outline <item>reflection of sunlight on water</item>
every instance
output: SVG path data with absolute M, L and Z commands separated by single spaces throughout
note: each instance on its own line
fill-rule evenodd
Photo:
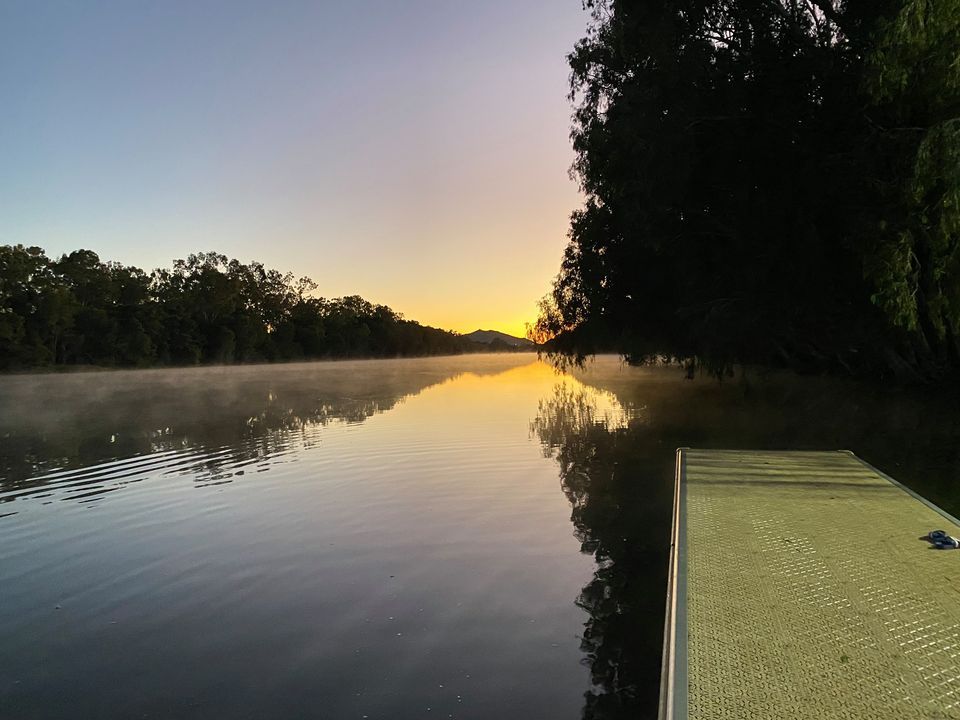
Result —
M 556 459 L 561 488 L 571 506 L 571 521 L 582 552 L 594 558 L 594 576 L 582 587 L 576 602 L 589 615 L 580 639 L 584 662 L 591 672 L 591 687 L 584 695 L 583 720 L 621 720 L 654 715 L 661 624 L 666 561 L 665 552 L 669 526 L 670 471 L 654 458 L 669 455 L 651 432 L 645 404 L 625 407 L 613 393 L 566 376 L 540 400 L 537 417 L 530 423 L 531 434 L 540 441 L 544 455 Z M 596 370 L 619 377 L 624 374 L 608 359 Z M 587 383 L 593 375 L 584 373 Z
M 47 402 L 36 403 L 36 414 L 7 418 L 6 427 L 0 427 L 7 442 L 0 449 L 0 504 L 42 496 L 91 504 L 124 487 L 143 481 L 188 476 L 197 487 L 228 483 L 246 474 L 266 472 L 273 465 L 301 460 L 304 453 L 318 447 L 328 427 L 363 424 L 418 397 L 414 407 L 395 422 L 416 426 L 434 423 L 468 443 L 468 426 L 437 422 L 455 407 L 463 408 L 468 425 L 482 422 L 495 423 L 507 408 L 555 393 L 576 394 L 590 419 L 611 428 L 625 424 L 628 416 L 612 394 L 592 389 L 529 356 L 483 356 L 453 359 L 318 364 L 272 368 L 237 368 L 231 372 L 194 371 L 107 374 L 118 381 L 114 389 L 98 378 L 96 393 L 85 392 L 89 377 L 44 377 L 27 386 L 35 395 L 49 382 L 48 395 L 58 386 L 58 413 L 50 415 Z M 0 405 L 23 405 L 24 382 L 18 378 L 6 387 L 0 386 Z
M 937 416 L 925 404 L 908 413 L 806 381 L 762 385 L 689 381 L 673 369 L 624 368 L 617 358 L 601 358 L 584 370 L 565 375 L 527 355 L 336 363 L 34 378 L 0 378 L 0 666 L 0 676 L 33 678 L 14 689 L 47 710 L 52 698 L 81 705 L 128 692 L 128 704 L 109 717 L 140 716 L 145 696 L 193 700 L 218 687 L 230 688 L 209 707 L 216 716 L 303 716 L 303 706 L 276 708 L 285 701 L 323 706 L 331 717 L 387 717 L 454 714 L 470 707 L 469 717 L 570 717 L 581 704 L 583 720 L 623 720 L 654 715 L 673 490 L 674 449 L 679 445 L 851 447 L 902 461 L 904 437 L 916 446 L 912 455 L 941 460 L 901 475 L 941 479 L 940 505 L 960 508 L 955 482 L 960 432 L 952 406 Z M 197 717 L 185 705 L 153 715 Z M 117 648 L 150 648 L 132 663 Z M 237 701 L 236 687 L 260 690 Z M 172 667 L 187 669 L 168 683 Z
M 248 370 L 181 384 L 179 395 L 141 385 L 91 401 L 79 392 L 54 413 L 15 424 L 0 417 L 0 438 L 9 432 L 18 442 L 0 447 L 0 517 L 0 557 L 0 676 L 16 668 L 12 716 L 38 716 L 54 702 L 70 703 L 85 717 L 92 702 L 109 709 L 104 718 L 146 715 L 296 717 L 321 705 L 331 717 L 414 717 L 430 711 L 441 717 L 573 717 L 590 682 L 577 637 L 586 616 L 572 600 L 594 570 L 571 531 L 569 501 L 559 489 L 557 468 L 527 431 L 540 401 L 562 387 L 585 396 L 590 391 L 527 355 Z M 591 417 L 613 426 L 626 420 L 610 396 L 592 392 Z
M 313 375 L 318 366 L 305 366 L 301 372 L 239 369 L 233 374 L 200 374 L 201 384 L 192 371 L 186 371 L 174 394 L 167 383 L 156 387 L 146 383 L 157 376 L 146 374 L 138 386 L 135 375 L 120 378 L 137 390 L 134 394 L 100 392 L 94 399 L 77 390 L 78 382 L 70 378 L 52 378 L 74 391 L 65 393 L 59 411 L 49 428 L 39 420 L 12 425 L 0 457 L 8 472 L 0 472 L 0 504 L 55 494 L 61 499 L 91 504 L 123 487 L 149 479 L 190 476 L 195 486 L 220 485 L 250 473 L 263 473 L 275 464 L 298 461 L 304 453 L 320 445 L 325 429 L 332 426 L 363 424 L 373 417 L 393 410 L 415 395 L 419 401 L 396 422 L 417 426 L 437 423 L 454 405 L 463 408 L 469 423 L 496 423 L 508 407 L 539 400 L 538 423 L 575 433 L 590 425 L 612 431 L 624 427 L 639 414 L 622 406 L 613 393 L 591 387 L 541 361 L 521 356 L 446 362 L 440 370 L 433 360 L 402 364 L 392 361 L 353 368 L 345 376 L 336 363 L 323 367 L 319 378 Z M 450 426 L 450 433 L 466 432 L 466 426 Z M 551 441 L 552 448 L 564 440 L 560 434 Z
M 644 407 L 625 408 L 613 393 L 581 385 L 582 391 L 589 393 L 592 404 L 591 412 L 593 423 L 601 425 L 608 431 L 613 431 L 625 428 L 629 425 L 630 421 L 642 418 Z M 575 382 L 579 384 L 579 381 L 572 380 L 569 382 Z
M 539 438 L 548 454 L 573 438 L 583 435 L 591 427 L 611 432 L 627 428 L 631 421 L 643 417 L 643 408 L 625 408 L 613 394 L 607 391 L 590 387 L 573 378 L 565 377 L 553 387 L 551 396 L 540 400 L 537 416 L 531 423 L 530 432 Z

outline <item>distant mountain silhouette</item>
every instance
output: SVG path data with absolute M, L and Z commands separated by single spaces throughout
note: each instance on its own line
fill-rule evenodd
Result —
M 479 329 L 463 336 L 473 341 L 485 344 L 491 344 L 497 341 L 513 347 L 535 347 L 534 343 L 528 339 L 515 337 L 498 331 L 490 330 L 481 330 Z

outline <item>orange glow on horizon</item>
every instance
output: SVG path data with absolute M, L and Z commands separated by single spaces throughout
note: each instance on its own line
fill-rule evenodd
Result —
M 191 3 L 162 4 L 158 13 L 114 12 L 104 3 L 56 14 L 64 28 L 82 20 L 84 32 L 51 34 L 52 52 L 35 53 L 38 34 L 7 32 L 4 54 L 36 71 L 13 76 L 6 103 L 27 113 L 0 117 L 0 146 L 15 148 L 8 176 L 22 178 L 0 218 L 2 241 L 41 246 L 51 258 L 83 248 L 109 260 L 151 271 L 204 250 L 314 280 L 318 297 L 360 296 L 425 325 L 465 333 L 484 328 L 522 338 L 563 259 L 571 213 L 585 200 L 568 172 L 576 157 L 570 143 L 569 54 L 590 21 L 581 4 L 496 2 L 450 4 L 386 3 L 374 23 L 357 3 L 290 3 L 278 14 L 252 4 L 224 4 L 218 13 Z M 50 19 L 42 4 L 21 3 L 12 12 L 9 27 L 45 28 Z M 255 52 L 235 53 L 241 38 L 257 37 Z M 406 85 L 408 78 L 417 78 L 416 93 Z M 167 35 L 178 43 L 156 42 Z
M 425 325 L 429 325 L 461 334 L 467 334 L 479 330 L 487 330 L 498 331 L 515 337 L 526 338 L 526 323 L 532 324 L 535 319 L 535 311 L 531 311 L 531 314 L 527 317 L 508 316 L 499 318 L 491 316 L 480 316 L 472 320 L 460 320 L 447 324 L 431 322 L 427 319 L 417 317 L 412 315 L 408 317 Z

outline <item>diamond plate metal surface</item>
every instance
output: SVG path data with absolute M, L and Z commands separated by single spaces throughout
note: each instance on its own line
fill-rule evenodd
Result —
M 960 551 L 936 551 L 918 538 L 936 527 L 958 535 L 957 525 L 848 453 L 707 451 L 682 450 L 685 512 L 688 717 L 699 720 L 762 718 L 870 718 L 898 720 L 960 717 Z

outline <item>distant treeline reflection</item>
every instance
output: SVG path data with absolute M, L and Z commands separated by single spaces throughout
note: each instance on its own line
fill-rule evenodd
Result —
M 363 361 L 286 365 L 46 375 L 42 376 L 12 375 L 0 380 L 0 469 L 0 502 L 47 484 L 50 475 L 85 468 L 95 475 L 103 464 L 130 464 L 129 477 L 138 478 L 138 457 L 151 465 L 151 472 L 163 467 L 176 474 L 192 472 L 200 483 L 219 482 L 281 461 L 289 452 L 319 443 L 318 429 L 333 421 L 357 424 L 378 413 L 387 412 L 408 397 L 460 374 L 443 359 L 421 361 L 413 372 L 406 361 L 374 362 Z M 471 371 L 484 373 L 483 365 L 472 364 Z
M 260 262 L 243 263 L 214 252 L 198 253 L 174 262 L 172 269 L 145 270 L 102 260 L 91 250 L 77 250 L 52 261 L 39 247 L 0 246 L 0 368 L 28 368 L 54 365 L 138 366 L 277 361 L 319 358 L 415 356 L 511 349 L 506 346 L 481 345 L 455 333 L 423 325 L 405 318 L 386 306 L 373 304 L 356 295 L 331 300 L 312 295 L 317 287 L 312 280 L 266 268 Z

